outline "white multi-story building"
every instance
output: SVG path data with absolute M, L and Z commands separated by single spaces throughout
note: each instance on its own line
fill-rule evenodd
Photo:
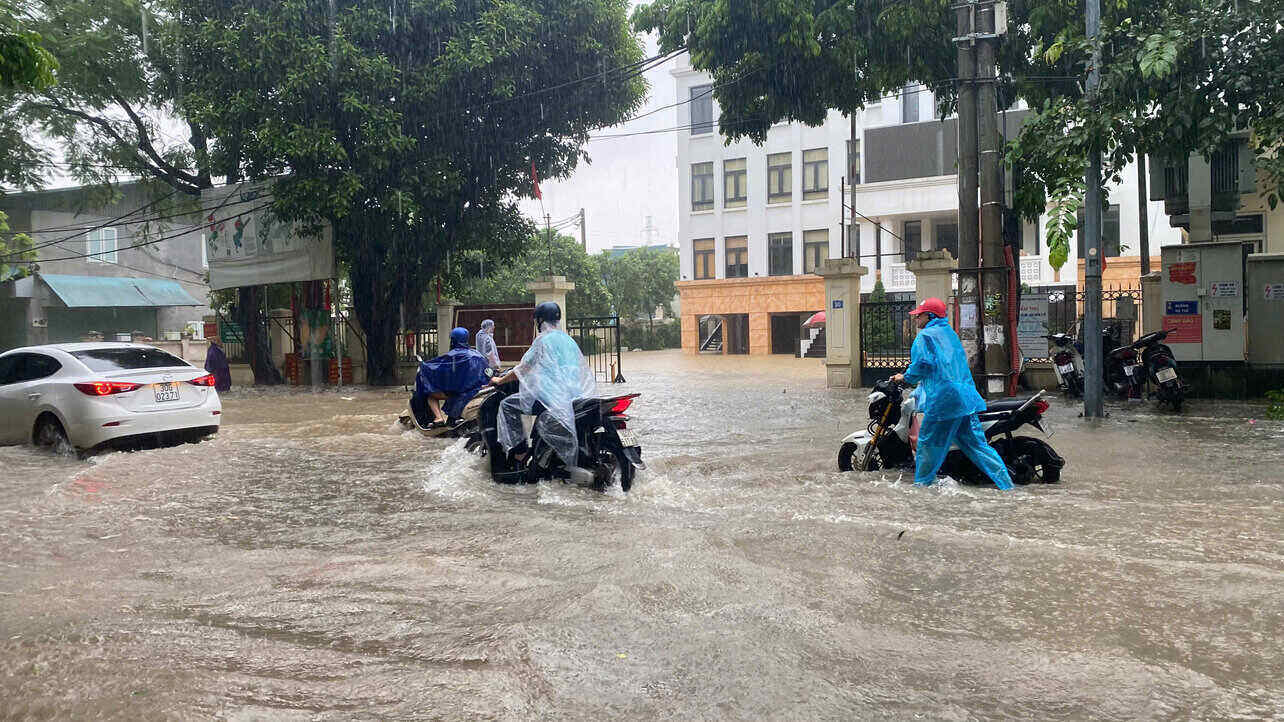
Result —
M 717 130 L 719 112 L 711 96 L 709 75 L 691 69 L 685 57 L 672 73 L 677 85 L 678 125 L 684 127 L 678 141 L 679 233 L 684 350 L 691 352 L 716 347 L 727 353 L 796 353 L 802 319 L 825 307 L 823 281 L 812 272 L 825 258 L 859 257 L 871 272 L 863 281 L 867 293 L 880 278 L 888 292 L 913 291 L 914 279 L 904 265 L 917 251 L 947 248 L 958 257 L 957 129 L 954 118 L 938 119 L 933 93 L 918 85 L 866 108 L 853 120 L 834 110 L 818 128 L 787 122 L 772 126 L 762 147 L 745 140 L 727 144 Z M 1138 286 L 1138 195 L 1135 169 L 1130 168 L 1109 192 L 1110 207 L 1103 221 L 1103 244 L 1109 259 L 1106 284 Z M 1079 249 L 1071 247 L 1069 261 L 1058 271 L 1049 266 L 1041 223 L 1022 223 L 1021 280 L 1028 285 L 1076 284 Z M 1158 269 L 1158 247 L 1181 242 L 1180 231 L 1169 226 L 1162 201 L 1147 203 L 1153 266 Z M 999 127 L 1014 136 L 1027 113 L 1018 109 L 1002 114 Z M 848 209 L 844 210 L 843 187 L 847 187 Z

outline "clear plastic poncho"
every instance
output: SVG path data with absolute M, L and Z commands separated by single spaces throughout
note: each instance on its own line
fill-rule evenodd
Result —
M 514 370 L 520 382 L 520 390 L 503 401 L 497 421 L 498 440 L 509 452 L 526 439 L 521 417 L 532 414 L 537 401 L 545 411 L 537 417 L 535 429 L 569 467 L 577 462 L 577 439 L 573 403 L 577 398 L 596 397 L 596 377 L 575 341 L 555 323 L 543 322 L 537 337 Z

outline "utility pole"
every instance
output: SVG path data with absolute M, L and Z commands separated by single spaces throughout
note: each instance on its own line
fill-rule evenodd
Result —
M 958 264 L 960 319 L 957 330 L 968 357 L 968 362 L 978 386 L 984 391 L 985 360 L 981 345 L 980 324 L 983 317 L 979 287 L 981 262 L 980 253 L 978 195 L 978 126 L 977 122 L 976 55 L 974 32 L 976 0 L 966 0 L 956 5 L 956 35 L 954 41 L 958 49 L 958 107 L 959 239 Z
M 1094 138 L 1089 151 L 1086 175 L 1085 222 L 1085 280 L 1084 303 L 1085 390 L 1084 418 L 1100 418 L 1104 417 L 1102 372 L 1103 366 L 1103 347 L 1101 331 L 1101 216 L 1101 152 L 1098 139 Z M 1090 107 L 1094 106 L 1100 83 L 1100 48 L 1097 41 L 1100 25 L 1100 0 L 1086 0 L 1086 36 L 1093 45 L 1086 87 Z
M 579 223 L 582 246 L 583 250 L 587 253 L 586 229 L 585 212 L 585 208 L 580 208 L 580 216 Z
M 998 116 L 996 64 L 998 33 L 1004 30 L 996 25 L 996 2 L 982 2 L 975 5 L 976 67 L 976 93 L 979 158 L 981 264 L 985 269 L 981 286 L 984 302 L 980 312 L 986 381 L 986 396 L 1004 395 L 1011 373 L 1011 341 L 1006 334 L 1007 300 L 1007 263 L 1003 233 L 1003 186 L 1001 148 L 998 127 Z M 1000 316 L 992 317 L 984 311 L 992 307 Z
M 1136 153 L 1137 159 L 1139 235 L 1140 273 L 1143 276 L 1150 274 L 1150 264 L 1148 206 L 1149 199 L 1148 194 L 1147 160 L 1145 155 L 1139 147 Z
M 550 215 L 546 213 L 546 235 L 548 251 L 548 274 L 551 278 L 553 274 L 553 252 L 551 226 L 551 222 Z

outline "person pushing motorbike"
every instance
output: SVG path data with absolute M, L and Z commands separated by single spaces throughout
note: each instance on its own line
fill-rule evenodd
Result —
M 937 473 L 952 445 L 956 444 L 1000 489 L 1012 489 L 1012 483 L 1006 466 L 998 454 L 986 441 L 977 413 L 986 410 L 986 404 L 975 388 L 961 341 L 946 320 L 946 304 L 938 298 L 929 298 L 909 313 L 919 331 L 912 344 L 910 365 L 904 373 L 894 375 L 891 380 L 919 385 L 920 408 L 924 415 L 918 436 L 915 484 L 926 486 L 935 482 Z
M 526 436 L 521 420 L 522 415 L 536 415 L 539 434 L 568 466 L 576 463 L 578 446 L 573 402 L 578 398 L 593 396 L 596 392 L 596 377 L 573 338 L 560 329 L 561 311 L 557 303 L 545 302 L 536 307 L 533 317 L 539 334 L 520 362 L 509 372 L 490 381 L 494 386 L 502 386 L 516 380 L 521 383 L 518 392 L 509 396 L 500 404 L 496 421 L 497 440 L 516 462 L 523 461 L 527 452 Z M 482 425 L 488 429 L 491 422 L 484 420 Z

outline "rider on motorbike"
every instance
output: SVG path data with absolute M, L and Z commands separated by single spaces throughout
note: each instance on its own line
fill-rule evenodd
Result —
M 458 418 L 467 404 L 486 384 L 486 371 L 490 364 L 485 357 L 470 347 L 468 343 L 469 333 L 466 328 L 459 327 L 452 330 L 450 335 L 451 349 L 448 353 L 421 363 L 416 379 L 416 396 L 426 401 L 432 413 L 432 426 L 448 425 L 450 419 Z
M 499 442 L 515 461 L 523 461 L 527 452 L 526 436 L 521 419 L 523 415 L 537 415 L 536 429 L 567 466 L 576 464 L 578 447 L 573 401 L 578 398 L 593 396 L 596 392 L 596 377 L 575 341 L 560 329 L 561 311 L 556 303 L 546 302 L 536 306 L 533 317 L 539 334 L 520 362 L 509 372 L 490 381 L 494 386 L 502 386 L 516 380 L 520 382 L 520 390 L 504 399 L 500 406 L 496 429 Z
M 946 307 L 942 300 L 930 297 L 910 312 L 919 331 L 912 344 L 910 365 L 904 373 L 893 375 L 892 381 L 918 384 L 919 409 L 924 415 L 918 436 L 915 483 L 926 486 L 935 482 L 937 473 L 952 445 L 957 444 L 976 466 L 990 477 L 1000 489 L 1012 489 L 1012 483 L 1006 466 L 998 454 L 986 441 L 977 414 L 987 408 L 985 402 L 976 391 L 961 341 L 945 319 Z

